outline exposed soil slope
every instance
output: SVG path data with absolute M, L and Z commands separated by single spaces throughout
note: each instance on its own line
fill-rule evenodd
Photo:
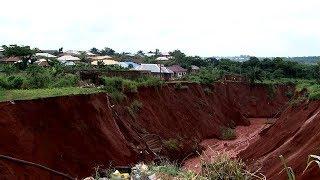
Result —
M 244 159 L 249 165 L 257 167 L 262 165 L 262 169 L 269 179 L 287 179 L 284 172 L 280 176 L 279 173 L 283 168 L 283 166 L 279 159 L 280 154 L 284 156 L 288 165 L 292 167 L 298 179 L 320 179 L 320 173 L 316 166 L 312 168 L 304 175 L 301 174 L 306 166 L 308 155 L 312 154 L 319 155 L 320 151 L 320 102 L 305 102 L 298 106 L 291 107 L 285 111 L 272 127 L 264 132 L 261 136 L 259 140 L 252 144 L 247 149 L 240 153 L 240 157 Z
M 0 134 L 3 139 L 0 143 L 0 154 L 7 155 L 38 163 L 71 175 L 81 177 L 86 176 L 98 165 L 108 165 L 112 161 L 114 165 L 126 165 L 133 163 L 142 158 L 140 152 L 144 155 L 145 146 L 143 136 L 149 134 L 158 134 L 163 141 L 167 141 L 173 149 L 165 148 L 162 153 L 167 155 L 171 158 L 180 159 L 185 157 L 197 148 L 197 144 L 205 139 L 218 137 L 221 132 L 221 127 L 233 127 L 237 125 L 249 125 L 249 121 L 243 116 L 243 112 L 248 111 L 247 116 L 273 116 L 287 100 L 286 93 L 287 89 L 281 87 L 276 89 L 274 99 L 268 97 L 268 92 L 262 87 L 236 83 L 218 83 L 207 88 L 196 84 L 188 84 L 183 88 L 177 88 L 173 85 L 168 85 L 161 88 L 141 88 L 138 93 L 128 94 L 128 99 L 119 104 L 111 101 L 107 94 L 101 94 L 50 98 L 26 101 L 5 102 L 0 104 Z M 56 177 L 45 171 L 0 159 L 0 173 L 9 175 L 18 174 L 23 176 L 38 177 L 45 179 Z M 135 113 L 130 112 L 130 107 L 135 99 L 143 104 L 142 108 Z M 266 106 L 274 102 L 274 107 Z

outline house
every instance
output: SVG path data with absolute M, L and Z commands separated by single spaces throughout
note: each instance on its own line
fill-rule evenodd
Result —
M 140 65 L 136 63 L 131 61 L 126 61 L 124 62 L 119 62 L 119 65 L 124 68 L 127 68 L 132 69 L 137 67 L 138 66 Z
M 93 63 L 93 61 L 99 61 L 110 60 L 113 58 L 110 56 L 104 55 L 106 56 L 98 56 L 90 57 L 90 59 Z
M 169 58 L 167 57 L 158 57 L 154 60 L 159 61 L 169 61 Z
M 45 67 L 49 67 L 50 66 L 47 59 L 40 59 L 34 62 L 34 63 L 40 66 Z
M 70 55 L 77 56 L 81 54 L 79 51 L 75 50 L 68 50 L 63 53 L 66 55 Z
M 64 55 L 58 58 L 57 59 L 62 62 L 78 62 L 81 60 L 79 58 L 74 56 L 68 55 Z
M 97 55 L 89 51 L 85 51 L 85 52 L 88 57 L 92 57 L 97 56 Z
M 100 61 L 102 65 L 119 65 L 119 62 L 116 61 L 111 59 L 107 59 L 105 60 L 96 60 L 91 62 L 92 65 L 98 65 L 99 63 Z
M 201 69 L 197 66 L 193 65 L 191 65 L 191 67 L 190 71 L 193 73 L 195 73 L 199 71 Z
M 47 53 L 37 53 L 35 54 L 37 58 L 56 58 L 57 56 Z
M 164 66 L 165 65 L 151 64 L 142 64 L 133 69 L 136 70 L 145 71 L 149 71 L 151 72 L 153 76 L 160 77 L 166 80 L 167 80 L 171 79 L 174 73 L 169 69 Z
M 2 58 L 0 61 L 1 63 L 8 64 L 12 64 L 17 63 L 22 61 L 21 57 L 12 56 L 10 57 Z
M 4 49 L 0 47 L 0 58 L 4 57 L 4 52 L 3 54 L 4 50 Z
M 185 69 L 178 65 L 173 65 L 167 68 L 169 69 L 174 73 L 174 77 L 176 78 L 180 78 L 186 75 L 187 73 L 187 69 Z

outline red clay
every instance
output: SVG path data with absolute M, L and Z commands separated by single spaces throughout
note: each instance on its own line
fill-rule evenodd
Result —
M 202 141 L 200 145 L 206 148 L 205 149 L 200 156 L 189 159 L 184 163 L 184 169 L 191 170 L 199 174 L 201 170 L 201 161 L 210 162 L 219 154 L 225 154 L 232 158 L 236 158 L 240 151 L 245 149 L 252 143 L 256 141 L 259 137 L 259 132 L 265 127 L 268 120 L 263 118 L 250 118 L 251 126 L 239 126 L 235 128 L 237 136 L 236 140 L 227 140 L 209 139 Z
M 7 155 L 38 163 L 69 174 L 74 177 L 82 177 L 90 175 L 94 167 L 101 165 L 108 166 L 111 162 L 115 165 L 126 165 L 137 162 L 138 158 L 137 153 L 146 146 L 142 139 L 142 134 L 159 134 L 163 140 L 174 139 L 179 141 L 179 148 L 174 151 L 168 151 L 162 152 L 171 158 L 180 159 L 195 151 L 197 143 L 203 140 L 218 137 L 222 126 L 231 127 L 235 125 L 249 125 L 250 123 L 243 114 L 249 117 L 272 117 L 278 112 L 288 99 L 285 94 L 289 90 L 284 85 L 276 88 L 275 97 L 270 98 L 266 89 L 260 85 L 254 86 L 238 83 L 217 83 L 211 86 L 202 86 L 195 84 L 188 84 L 188 89 L 175 89 L 174 84 L 158 88 L 141 88 L 137 94 L 128 94 L 128 99 L 121 104 L 111 103 L 107 95 L 103 94 L 50 98 L 43 99 L 0 103 L 0 135 L 3 139 L 0 143 L 0 154 Z M 7 161 L 0 160 L 0 172 L 3 176 L 8 175 L 7 177 L 17 174 L 22 177 L 29 177 L 35 179 L 53 179 L 58 177 L 45 171 Z M 142 109 L 133 116 L 129 113 L 128 108 L 134 100 L 140 101 L 143 105 Z M 239 136 L 245 135 L 240 132 Z M 205 91 L 206 87 L 210 89 Z

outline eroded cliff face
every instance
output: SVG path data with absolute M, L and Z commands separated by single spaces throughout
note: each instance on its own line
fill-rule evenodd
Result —
M 287 179 L 286 173 L 278 174 L 284 167 L 278 156 L 283 155 L 286 160 L 288 166 L 292 167 L 298 179 L 319 179 L 320 177 L 318 166 L 311 166 L 309 170 L 303 175 L 303 171 L 306 167 L 308 156 L 312 154 L 319 155 L 320 151 L 319 144 L 320 146 L 320 101 L 315 101 L 311 102 L 305 101 L 300 104 L 288 107 L 282 114 L 278 120 L 267 130 L 263 133 L 258 141 L 252 144 L 240 154 L 240 158 L 246 161 L 248 165 L 255 166 L 262 166 L 262 171 L 266 172 L 268 179 Z
M 178 141 L 178 147 L 173 151 L 168 150 L 163 153 L 175 159 L 183 158 L 196 149 L 197 143 L 204 139 L 218 137 L 221 132 L 221 127 L 233 127 L 237 125 L 250 125 L 246 117 L 270 117 L 280 110 L 287 100 L 286 93 L 293 88 L 281 86 L 275 88 L 274 94 L 270 98 L 270 92 L 260 85 L 254 86 L 238 83 L 217 83 L 211 86 L 203 86 L 196 84 L 186 84 L 184 88 L 177 88 L 172 84 L 161 87 L 140 88 L 138 93 L 127 94 L 127 98 L 124 102 L 118 103 L 112 101 L 106 93 L 88 95 L 60 97 L 23 101 L 6 102 L 0 103 L 0 134 L 2 138 L 0 142 L 0 154 L 6 155 L 38 163 L 71 175 L 75 177 L 87 176 L 97 165 L 126 165 L 137 162 L 140 158 L 154 158 L 150 155 L 140 154 L 147 147 L 143 137 L 149 134 L 157 134 L 163 141 L 174 140 Z M 11 177 L 16 175 L 34 178 L 47 179 L 60 177 L 41 169 L 20 164 L 10 161 L 0 159 L 0 171 L 3 176 Z M 130 108 L 134 101 L 140 102 L 143 106 L 134 112 Z

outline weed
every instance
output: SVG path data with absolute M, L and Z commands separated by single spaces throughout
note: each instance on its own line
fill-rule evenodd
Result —
M 184 90 L 190 88 L 186 85 L 182 85 L 181 83 L 178 83 L 174 85 L 174 88 L 177 90 Z
M 245 165 L 242 161 L 235 159 L 230 159 L 227 155 L 223 154 L 220 154 L 210 162 L 203 162 L 201 163 L 202 171 L 202 176 L 209 179 L 218 179 L 216 180 L 231 179 L 239 180 L 246 179 L 250 179 L 250 175 L 248 175 L 245 171 Z
M 295 180 L 295 176 L 294 172 L 292 168 L 287 166 L 286 162 L 283 156 L 284 155 L 280 155 L 279 157 L 284 166 L 284 169 L 279 172 L 280 175 L 284 170 L 285 170 L 287 174 L 288 178 L 288 180 Z
M 163 141 L 164 146 L 168 149 L 171 150 L 176 150 L 180 149 L 181 145 L 179 141 L 176 139 L 170 138 L 170 139 Z
M 209 95 L 213 93 L 210 88 L 207 87 L 205 88 L 204 89 L 205 94 Z
M 143 105 L 140 101 L 136 100 L 134 100 L 131 104 L 129 108 L 128 106 L 128 111 L 132 118 L 133 116 L 134 120 L 136 118 L 136 114 L 140 111 L 143 106 Z
M 231 140 L 236 139 L 237 135 L 236 137 L 236 133 L 235 130 L 228 127 L 221 127 L 220 130 L 220 139 L 225 140 Z
M 126 96 L 126 95 L 121 92 L 117 91 L 115 91 L 108 94 L 110 95 L 110 96 L 113 101 L 119 103 L 123 102 L 127 97 Z

